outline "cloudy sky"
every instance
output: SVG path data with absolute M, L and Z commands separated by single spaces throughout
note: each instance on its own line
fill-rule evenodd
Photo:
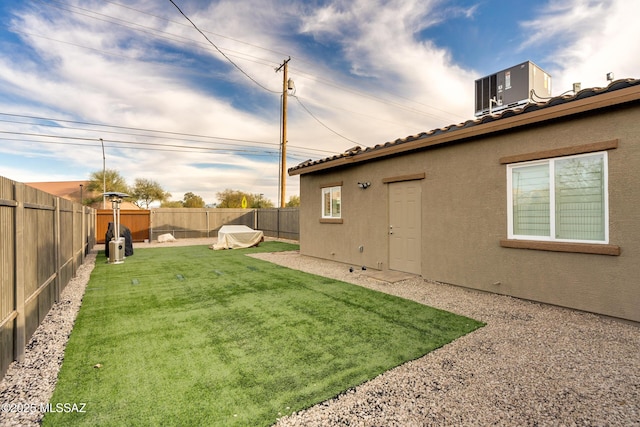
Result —
M 371 146 L 474 118 L 474 80 L 529 60 L 552 75 L 553 96 L 571 89 L 574 82 L 581 82 L 582 88 L 607 86 L 606 74 L 613 71 L 616 79 L 640 76 L 640 57 L 631 47 L 640 37 L 640 2 L 624 0 L 471 1 L 465 0 L 173 0 L 62 0 L 17 0 L 0 2 L 0 175 L 20 182 L 83 180 L 103 168 L 103 143 L 107 168 L 118 170 L 131 185 L 136 177 L 156 180 L 179 201 L 187 191 L 202 196 L 207 203 L 217 203 L 216 193 L 228 188 L 263 195 L 278 204 L 283 72 L 275 70 L 288 59 L 288 73 L 295 86 L 287 95 L 287 168 L 306 160 L 326 157 L 358 145 Z M 298 177 L 287 177 L 286 199 L 298 193 Z M 176 6 L 203 32 L 198 32 Z

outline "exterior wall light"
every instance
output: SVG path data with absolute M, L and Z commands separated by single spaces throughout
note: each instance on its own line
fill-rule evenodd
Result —
M 370 182 L 358 182 L 358 186 L 363 190 L 368 188 L 371 184 Z

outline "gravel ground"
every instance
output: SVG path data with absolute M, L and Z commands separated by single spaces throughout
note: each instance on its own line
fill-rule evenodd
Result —
M 296 252 L 255 254 L 255 257 L 296 269 L 326 276 L 396 295 L 486 322 L 486 326 L 414 361 L 408 362 L 332 399 L 279 420 L 276 426 L 364 426 L 489 425 L 640 426 L 640 328 L 638 324 L 624 322 L 595 315 L 427 281 L 417 278 L 391 283 L 379 281 L 356 272 L 350 273 L 347 265 L 303 256 Z M 63 357 L 64 349 L 100 246 L 96 246 L 30 341 L 24 362 L 12 364 L 0 385 L 0 426 L 37 426 L 43 414 L 38 407 L 49 402 Z M 175 242 L 138 244 L 134 247 L 178 246 L 190 244 L 214 244 L 216 239 L 183 239 Z
M 67 285 L 61 295 L 60 301 L 54 305 L 27 344 L 24 361 L 12 363 L 0 384 L 0 426 L 38 426 L 44 414 L 41 409 L 41 405 L 47 405 L 54 390 L 58 373 L 64 357 L 64 350 L 82 300 L 86 286 L 96 261 L 97 249 L 93 249 L 85 259 L 84 263 L 79 267 L 76 275 Z

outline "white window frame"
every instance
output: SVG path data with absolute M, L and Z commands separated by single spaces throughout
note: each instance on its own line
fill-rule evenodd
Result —
M 321 193 L 321 215 L 322 219 L 341 219 L 342 205 L 342 186 L 332 186 L 328 187 L 323 187 Z M 333 196 L 336 191 L 340 193 L 340 195 L 338 203 L 340 207 L 339 212 L 335 213 L 333 210 L 333 203 L 330 203 L 330 211 L 327 216 L 325 209 L 325 195 L 329 193 L 330 200 L 333 200 Z
M 609 204 L 608 181 L 608 153 L 605 151 L 601 151 L 569 156 L 565 156 L 510 164 L 507 165 L 507 205 L 508 239 L 575 243 L 604 244 L 609 244 Z M 603 180 L 604 202 L 604 240 L 588 240 L 566 239 L 556 238 L 556 211 L 555 207 L 556 203 L 555 178 L 555 164 L 556 160 L 564 160 L 572 158 L 591 157 L 597 155 L 601 155 L 603 160 Z M 513 219 L 513 190 L 512 186 L 513 170 L 518 168 L 537 165 L 545 165 L 549 165 L 549 181 L 550 231 L 549 236 L 517 235 L 513 233 L 514 226 Z

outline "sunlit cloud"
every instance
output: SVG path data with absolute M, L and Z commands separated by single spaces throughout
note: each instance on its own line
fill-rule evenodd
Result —
M 556 95 L 580 81 L 583 87 L 606 85 L 605 74 L 611 71 L 618 77 L 633 77 L 640 67 L 640 56 L 628 53 L 629 40 L 636 40 L 640 31 L 633 21 L 640 5 L 622 0 L 529 2 L 514 9 L 502 22 L 515 34 L 498 46 L 476 36 L 496 31 L 489 2 L 375 0 L 299 2 L 276 0 L 176 2 L 209 39 L 211 44 L 168 2 L 136 1 L 124 3 L 74 1 L 63 3 L 3 3 L 0 34 L 0 113 L 74 121 L 79 124 L 0 116 L 0 175 L 21 181 L 83 180 L 103 166 L 101 137 L 105 145 L 107 167 L 117 169 L 132 184 L 135 178 L 155 179 L 178 200 L 189 191 L 214 204 L 216 193 L 228 188 L 261 194 L 275 202 L 278 194 L 282 72 L 275 70 L 289 58 L 289 75 L 296 89 L 288 99 L 288 166 L 338 153 L 356 145 L 371 146 L 473 118 L 473 80 L 493 70 L 494 57 L 513 65 L 529 59 L 553 74 Z M 447 39 L 432 36 L 454 24 L 460 31 Z M 298 194 L 298 177 L 287 177 L 287 195 Z M 483 50 L 484 55 L 459 55 L 459 48 Z M 90 126 L 85 123 L 119 126 Z

